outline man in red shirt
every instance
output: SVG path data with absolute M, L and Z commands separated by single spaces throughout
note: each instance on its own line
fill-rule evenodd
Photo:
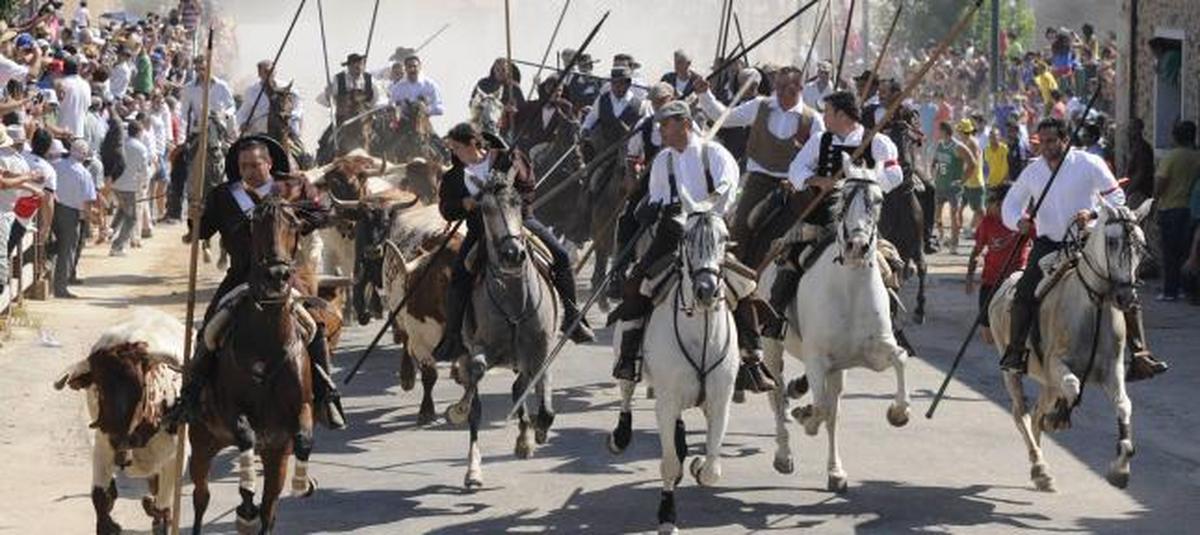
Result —
M 987 310 L 992 295 L 998 286 L 1013 272 L 1024 268 L 1030 252 L 1031 240 L 1025 240 L 1017 257 L 1006 271 L 1004 265 L 1018 241 L 1019 233 L 1009 229 L 1003 224 L 1000 213 L 1003 200 L 1009 189 L 1009 184 L 1002 184 L 990 189 L 987 195 L 987 207 L 983 217 L 975 231 L 976 244 L 969 257 L 965 291 L 969 294 L 975 290 L 974 278 L 978 255 L 984 253 L 984 265 L 980 281 L 979 296 L 979 309 L 982 340 L 989 344 L 993 343 Z

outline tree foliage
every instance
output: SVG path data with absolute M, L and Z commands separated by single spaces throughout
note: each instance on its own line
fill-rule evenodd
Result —
M 921 48 L 939 42 L 971 6 L 975 0 L 900 0 L 906 2 L 897 31 L 897 39 L 913 48 Z M 1001 3 L 1000 26 L 1002 32 L 1011 30 L 1015 32 L 1019 41 L 1028 49 L 1035 37 L 1036 23 L 1033 10 L 1027 0 L 997 0 Z M 973 22 L 954 45 L 961 48 L 972 43 L 978 48 L 990 48 L 992 8 L 991 3 L 996 0 L 983 0 L 983 4 L 978 11 Z M 872 15 L 879 33 L 885 32 L 896 8 L 897 1 L 878 2 Z

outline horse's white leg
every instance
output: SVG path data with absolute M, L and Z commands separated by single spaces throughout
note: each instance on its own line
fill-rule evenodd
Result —
M 1052 412 L 1050 412 L 1048 422 L 1051 427 L 1048 431 L 1058 431 L 1070 428 L 1070 422 L 1071 408 L 1081 392 L 1081 379 L 1074 374 L 1063 362 L 1062 358 L 1047 356 L 1048 365 L 1047 370 L 1048 384 L 1055 385 L 1050 390 L 1056 390 L 1059 395 Z
M 896 375 L 897 387 L 894 401 L 887 411 L 887 419 L 890 424 L 896 427 L 903 427 L 908 423 L 910 414 L 910 398 L 907 390 L 905 366 L 908 355 L 907 351 L 899 347 L 895 347 L 891 352 L 890 359 Z
M 826 378 L 826 390 L 824 395 L 825 413 L 825 421 L 829 445 L 827 470 L 828 476 L 828 490 L 838 493 L 844 493 L 847 489 L 847 475 L 843 469 L 837 439 L 837 418 L 845 375 L 845 371 L 837 371 L 828 374 Z
M 466 394 L 469 398 L 469 409 L 468 413 L 469 433 L 468 467 L 464 480 L 464 485 L 468 490 L 478 487 L 482 487 L 481 453 L 478 445 L 478 432 L 482 411 L 481 402 L 478 391 L 478 384 L 487 370 L 487 361 L 483 354 L 473 356 L 468 365 L 467 376 L 468 380 Z
M 804 427 L 807 435 L 812 436 L 816 435 L 827 411 L 826 400 L 826 392 L 830 374 L 828 370 L 828 366 L 823 357 L 815 357 L 804 358 L 805 366 L 805 373 L 809 380 L 813 404 L 793 410 L 793 415 Z
M 618 380 L 618 385 L 620 392 L 620 410 L 617 425 L 607 437 L 606 442 L 609 451 L 614 454 L 620 454 L 628 447 L 632 437 L 632 400 L 637 384 L 631 381 Z
M 674 492 L 681 475 L 682 463 L 677 454 L 676 441 L 676 422 L 680 417 L 682 411 L 676 400 L 669 397 L 665 399 L 661 397 L 656 400 L 656 416 L 659 432 L 661 449 L 660 474 L 663 486 L 658 514 L 659 534 L 677 533 Z
M 1109 483 L 1118 488 L 1126 488 L 1130 477 L 1130 462 L 1135 450 L 1132 439 L 1131 422 L 1132 404 L 1126 392 L 1124 380 L 1124 367 L 1119 358 L 1117 364 L 1104 382 L 1104 389 L 1115 406 L 1117 417 L 1118 434 L 1117 457 L 1110 466 L 1106 478 Z
M 534 445 L 533 438 L 530 433 L 531 421 L 530 398 L 528 396 L 521 404 L 517 411 L 519 432 L 516 441 L 514 450 L 515 456 L 521 459 L 526 459 L 532 456 Z M 520 374 L 513 384 L 512 396 L 514 403 L 521 394 L 528 384 L 526 374 Z
M 1027 448 L 1028 457 L 1031 464 L 1031 478 L 1039 490 L 1054 492 L 1053 479 L 1048 472 L 1043 456 L 1042 450 L 1031 429 L 1031 422 L 1025 400 L 1021 374 L 1004 372 L 1004 384 L 1010 396 L 1011 404 L 1011 414 L 1017 429 Z
M 707 422 L 706 447 L 705 457 L 702 464 L 698 464 L 700 460 L 697 456 L 692 462 L 691 469 L 692 474 L 700 485 L 705 486 L 715 485 L 721 479 L 722 471 L 720 461 L 720 451 L 728 423 L 729 407 L 732 401 L 733 381 L 722 377 L 714 377 L 719 372 L 715 371 L 707 379 L 710 394 L 705 404 L 705 414 Z M 729 358 L 736 358 L 735 354 Z
M 773 466 L 776 471 L 783 474 L 791 474 L 794 470 L 794 463 L 790 447 L 790 434 L 787 428 L 789 418 L 788 409 L 789 401 L 784 392 L 785 388 L 778 388 L 769 393 L 769 402 L 774 413 L 776 450 L 773 462 Z M 764 342 L 764 361 L 769 371 L 783 384 L 783 351 L 783 342 L 765 337 Z

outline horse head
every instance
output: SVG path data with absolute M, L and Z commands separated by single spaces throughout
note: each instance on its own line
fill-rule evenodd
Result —
M 721 275 L 722 265 L 725 255 L 729 233 L 724 220 L 714 209 L 716 199 L 720 196 L 722 192 L 716 192 L 708 198 L 698 202 L 693 201 L 685 189 L 680 188 L 679 193 L 682 211 L 685 218 L 684 234 L 681 243 L 681 253 L 684 263 L 684 276 L 690 281 L 697 308 L 710 309 L 720 302 L 723 287 Z
M 1100 280 L 1100 288 L 1091 288 L 1111 300 L 1121 311 L 1127 311 L 1136 304 L 1137 269 L 1147 249 L 1147 241 L 1139 225 L 1149 213 L 1153 200 L 1147 200 L 1135 211 L 1122 206 L 1111 206 L 1104 202 L 1100 203 L 1096 225 L 1084 243 L 1081 258 L 1081 268 Z
M 297 104 L 295 94 L 292 90 L 294 82 L 281 87 L 272 81 L 268 85 L 266 91 L 268 102 L 268 132 L 277 139 L 284 140 L 284 135 L 291 136 L 290 127 L 290 121 Z
M 471 114 L 471 122 L 482 132 L 499 133 L 499 123 L 504 107 L 500 97 L 501 90 L 491 93 L 477 89 L 470 104 Z
M 493 169 L 491 181 L 482 187 L 479 196 L 479 206 L 485 226 L 488 257 L 490 262 L 495 262 L 501 271 L 510 272 L 519 271 L 527 257 L 523 225 L 522 200 L 520 195 L 513 185 L 513 178 Z
M 845 262 L 855 265 L 868 265 L 873 258 L 877 236 L 877 226 L 884 197 L 882 189 L 876 180 L 872 169 L 854 165 L 849 156 L 843 153 L 843 166 L 845 177 L 835 198 L 834 212 L 837 223 L 837 240 L 841 249 L 840 256 Z
M 256 207 L 251 220 L 251 248 L 254 262 L 250 277 L 251 292 L 260 304 L 270 302 L 284 302 L 290 295 L 290 280 L 294 271 L 294 261 L 301 237 L 305 230 L 303 220 L 297 215 L 295 207 L 273 193 L 261 200 Z

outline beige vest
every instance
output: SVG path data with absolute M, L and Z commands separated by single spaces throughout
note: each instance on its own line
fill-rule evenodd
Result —
M 792 161 L 808 139 L 810 135 L 814 118 L 810 109 L 805 108 L 801 116 L 795 136 L 788 138 L 779 138 L 773 135 L 768 127 L 768 122 L 771 111 L 770 101 L 764 100 L 760 103 L 755 122 L 752 124 L 747 144 L 747 156 L 764 168 L 775 173 L 786 173 Z

